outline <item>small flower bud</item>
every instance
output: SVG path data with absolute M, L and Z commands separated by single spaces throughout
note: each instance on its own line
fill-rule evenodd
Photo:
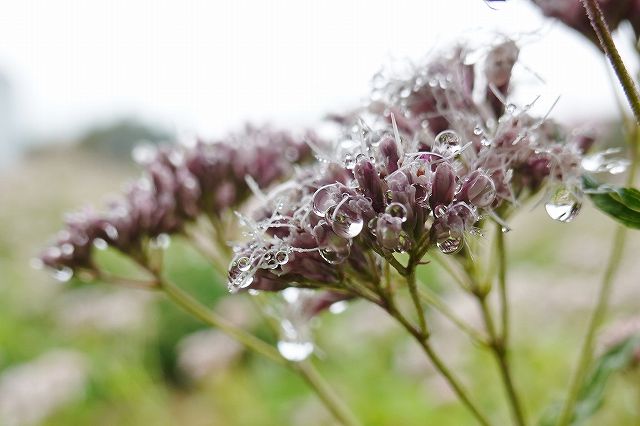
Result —
M 477 207 L 482 208 L 489 207 L 493 202 L 496 196 L 496 189 L 493 181 L 484 171 L 476 170 L 466 177 L 460 190 L 457 195 L 457 199 L 470 203 Z
M 431 207 L 434 208 L 439 205 L 449 205 L 453 200 L 456 187 L 456 177 L 452 166 L 448 163 L 440 163 L 436 168 L 432 184 L 432 192 L 430 198 Z

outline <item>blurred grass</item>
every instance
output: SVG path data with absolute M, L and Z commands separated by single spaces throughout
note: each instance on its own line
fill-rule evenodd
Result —
M 189 381 L 176 366 L 177 343 L 186 335 L 204 327 L 160 296 L 154 295 L 143 326 L 109 333 L 95 329 L 70 329 L 58 321 L 61 296 L 84 284 L 59 285 L 44 273 L 29 269 L 29 259 L 61 224 L 62 213 L 90 201 L 99 204 L 103 194 L 116 191 L 135 171 L 126 164 L 104 161 L 85 153 L 69 150 L 30 159 L 18 168 L 4 173 L 0 182 L 0 329 L 0 370 L 5 370 L 55 348 L 71 348 L 86 354 L 89 360 L 89 385 L 84 395 L 47 418 L 44 425 L 330 425 L 334 422 L 299 378 L 288 371 L 250 353 L 244 353 L 223 370 L 198 382 Z M 586 320 L 586 314 L 607 254 L 612 224 L 585 205 L 585 211 L 573 225 L 562 225 L 549 221 L 539 207 L 518 217 L 508 235 L 509 256 L 514 268 L 509 274 L 514 302 L 514 360 L 516 375 L 530 418 L 563 394 Z M 316 330 L 319 352 L 318 367 L 345 398 L 365 425 L 474 425 L 468 413 L 458 405 L 445 384 L 437 378 L 416 347 L 382 312 L 356 301 L 343 315 L 325 315 Z M 435 345 L 499 425 L 510 423 L 493 359 L 432 314 Z M 203 258 L 177 238 L 164 258 L 169 278 L 193 293 L 210 307 L 228 298 L 225 287 Z M 640 424 L 637 375 L 633 381 L 620 376 L 612 386 L 605 408 L 590 424 L 633 425 Z M 638 248 L 638 237 L 633 234 L 613 317 L 638 312 L 638 266 L 632 256 Z M 461 315 L 473 320 L 478 314 L 435 264 L 420 268 L 421 278 L 447 297 Z M 127 268 L 117 256 L 107 252 L 101 255 L 110 268 Z M 273 342 L 273 336 L 263 324 L 254 331 Z

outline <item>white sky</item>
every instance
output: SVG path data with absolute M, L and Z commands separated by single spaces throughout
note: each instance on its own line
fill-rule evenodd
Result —
M 489 30 L 508 34 L 531 33 L 521 55 L 524 63 L 546 79 L 550 103 L 555 94 L 563 95 L 552 116 L 566 118 L 613 115 L 615 111 L 607 69 L 597 52 L 570 31 L 541 19 L 526 0 L 513 0 L 493 11 L 481 0 L 360 1 L 340 0 L 225 1 L 99 0 L 0 0 L 0 68 L 13 83 L 21 125 L 33 136 L 62 135 L 114 118 L 134 115 L 168 128 L 208 136 L 231 129 L 248 119 L 285 123 L 311 122 L 324 113 L 356 102 L 367 94 L 370 76 L 391 56 L 419 58 L 431 48 L 462 34 L 471 37 Z

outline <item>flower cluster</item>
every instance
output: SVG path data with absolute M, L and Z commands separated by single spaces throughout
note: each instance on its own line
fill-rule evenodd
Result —
M 285 132 L 248 126 L 242 133 L 232 135 L 221 141 L 210 143 L 200 142 L 190 148 L 180 146 L 155 148 L 144 146 L 134 151 L 134 158 L 145 167 L 144 176 L 129 185 L 121 198 L 109 204 L 105 212 L 98 212 L 90 208 L 68 215 L 65 229 L 58 234 L 54 243 L 41 254 L 40 261 L 54 270 L 57 278 L 64 281 L 80 270 L 90 272 L 94 270 L 92 247 L 103 248 L 111 246 L 137 259 L 142 256 L 145 245 L 152 241 L 161 242 L 168 235 L 180 232 L 200 215 L 216 218 L 238 206 L 250 196 L 252 184 L 263 189 L 291 174 L 294 165 L 309 158 L 310 150 L 307 144 Z
M 532 0 L 541 10 L 547 16 L 557 18 L 566 25 L 572 28 L 591 40 L 599 46 L 597 38 L 590 24 L 580 0 Z M 628 21 L 631 25 L 635 33 L 636 37 L 640 36 L 640 1 L 636 0 L 598 0 L 598 4 L 609 26 L 612 30 L 617 28 L 624 21 Z
M 345 278 L 369 280 L 376 272 L 378 257 L 391 259 L 394 253 L 405 253 L 417 261 L 434 245 L 444 254 L 455 254 L 464 249 L 467 236 L 481 234 L 477 226 L 483 218 L 490 217 L 507 227 L 504 219 L 510 209 L 548 184 L 547 212 L 555 219 L 566 222 L 573 219 L 580 208 L 582 154 L 594 141 L 589 135 L 567 132 L 551 121 L 532 117 L 528 114 L 529 107 L 519 109 L 507 102 L 512 70 L 518 58 L 518 47 L 511 41 L 506 41 L 491 49 L 482 63 L 468 64 L 469 52 L 463 48 L 412 69 L 410 75 L 399 78 L 380 73 L 375 77 L 371 102 L 362 111 L 334 118 L 339 129 L 334 148 L 331 152 L 317 152 L 320 163 L 304 170 L 269 194 L 259 215 L 243 220 L 248 229 L 246 242 L 237 246 L 228 274 L 231 291 L 243 288 L 277 290 L 290 286 L 334 289 L 344 285 Z

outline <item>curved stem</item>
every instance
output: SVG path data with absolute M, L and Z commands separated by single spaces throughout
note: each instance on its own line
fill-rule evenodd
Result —
M 493 318 L 490 311 L 485 297 L 481 296 L 477 296 L 478 300 L 480 304 L 483 317 L 491 340 L 490 347 L 496 358 L 500 372 L 509 400 L 513 415 L 516 424 L 522 426 L 526 424 L 525 418 L 520 400 L 517 393 L 511 371 L 507 356 L 507 352 L 505 342 L 498 336 Z
M 471 337 L 471 339 L 482 345 L 487 346 L 489 345 L 488 339 L 479 331 L 459 317 L 435 294 L 425 286 L 421 286 L 419 290 L 419 295 L 425 302 L 441 313 L 444 317 L 448 319 L 460 329 Z
M 603 321 L 606 315 L 614 279 L 620 265 L 626 236 L 626 228 L 619 224 L 613 239 L 613 245 L 598 293 L 598 300 L 590 318 L 585 338 L 581 347 L 580 357 L 569 387 L 568 393 L 559 418 L 558 425 L 565 426 L 571 422 L 580 389 L 592 360 L 592 353 L 597 330 Z M 616 47 L 602 12 L 595 0 L 581 0 L 602 48 L 610 61 L 636 118 L 636 122 L 640 124 L 640 94 Z M 632 162 L 627 180 L 628 186 L 633 184 L 637 167 L 638 157 L 638 127 L 635 127 L 635 134 L 629 138 Z
M 640 124 L 640 94 L 636 85 L 631 76 L 626 68 L 614 42 L 604 16 L 598 4 L 597 0 L 581 0 L 600 43 L 601 47 L 608 58 L 624 91 L 635 117 L 637 122 Z
M 339 399 L 320 375 L 309 362 L 298 363 L 289 361 L 283 358 L 275 348 L 251 334 L 235 326 L 213 312 L 199 302 L 190 295 L 168 281 L 158 277 L 159 286 L 170 299 L 189 313 L 203 322 L 222 331 L 252 350 L 279 364 L 283 365 L 300 374 L 323 402 L 326 407 L 335 417 L 341 423 L 348 426 L 356 426 L 360 424 L 341 399 Z
M 410 295 L 417 313 L 418 319 L 419 329 L 424 336 L 428 337 L 429 333 L 423 308 L 420 299 L 417 287 L 416 279 L 415 266 L 410 262 L 409 272 L 406 278 L 409 289 Z
M 250 349 L 281 365 L 286 363 L 286 361 L 275 348 L 258 338 L 235 326 L 203 305 L 183 290 L 166 280 L 159 280 L 159 287 L 167 296 L 171 300 L 190 314 L 201 321 L 224 332 Z
M 415 327 L 406 319 L 398 309 L 392 294 L 379 294 L 384 302 L 384 307 L 389 314 L 395 319 L 411 334 L 421 347 L 436 369 L 444 378 L 449 384 L 459 399 L 469 410 L 480 424 L 484 426 L 490 426 L 491 424 L 488 419 L 479 409 L 470 398 L 467 392 L 462 385 L 437 354 L 428 341 L 428 335 Z
M 568 395 L 565 401 L 558 425 L 563 426 L 569 425 L 572 419 L 579 392 L 592 360 L 593 348 L 598 328 L 602 323 L 606 315 L 612 288 L 615 276 L 622 259 L 622 255 L 624 244 L 626 237 L 626 227 L 619 225 L 614 236 L 613 245 L 597 298 L 598 301 L 589 321 L 586 335 L 580 350 L 580 357 L 568 391 Z
M 318 372 L 310 361 L 301 361 L 303 362 L 293 363 L 293 366 L 316 393 L 323 402 L 327 409 L 329 409 L 337 420 L 347 426 L 357 426 L 361 424 L 346 405 L 343 400 L 339 398 L 323 377 Z
M 496 239 L 498 263 L 498 285 L 500 296 L 502 329 L 501 330 L 501 338 L 504 346 L 508 346 L 509 330 L 509 310 L 506 280 L 506 251 L 505 247 L 504 234 L 502 231 L 502 227 L 500 224 L 496 224 Z

